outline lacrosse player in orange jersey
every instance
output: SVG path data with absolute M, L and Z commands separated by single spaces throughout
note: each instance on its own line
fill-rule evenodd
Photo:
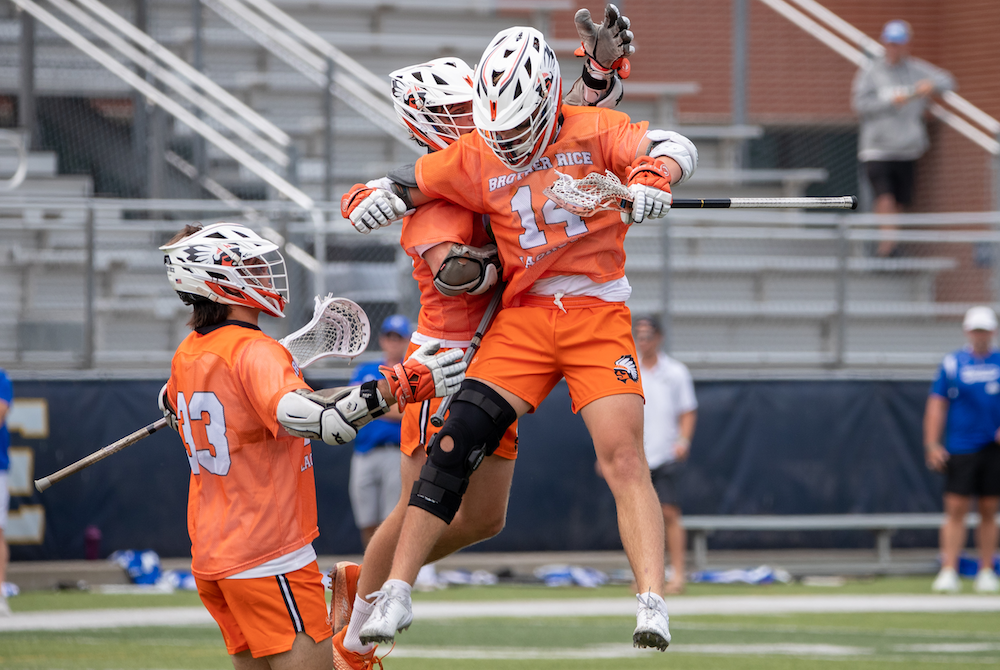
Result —
M 281 318 L 288 296 L 284 262 L 276 246 L 239 224 L 219 223 L 203 228 L 189 226 L 163 247 L 168 278 L 185 303 L 193 305 L 192 332 L 179 346 L 171 364 L 171 377 L 158 396 L 161 409 L 181 436 L 191 468 L 187 524 L 192 543 L 192 569 L 201 599 L 219 625 L 236 670 L 299 669 L 328 670 L 332 665 L 325 597 L 312 540 L 318 537 L 313 459 L 309 437 L 340 445 L 353 439 L 358 428 L 379 416 L 398 400 L 419 402 L 435 394 L 445 395 L 464 375 L 459 351 L 432 355 L 440 345 L 431 342 L 402 364 L 382 371 L 388 378 L 352 387 L 311 391 L 289 351 L 257 328 L 260 313 Z
M 581 411 L 617 505 L 621 538 L 640 589 L 634 645 L 665 649 L 670 639 L 663 589 L 663 523 L 642 450 L 642 395 L 629 312 L 624 303 L 631 290 L 624 275 L 623 237 L 630 224 L 664 216 L 670 208 L 671 185 L 689 177 L 696 167 L 697 150 L 684 136 L 631 123 L 625 115 L 610 110 L 560 105 L 561 78 L 556 58 L 537 29 L 519 27 L 500 32 L 483 55 L 475 74 L 474 116 L 478 134 L 466 134 L 447 149 L 422 157 L 409 177 L 418 189 L 394 175 L 391 187 L 368 195 L 367 211 L 385 211 L 378 200 L 394 211 L 440 198 L 489 215 L 507 283 L 503 306 L 470 369 L 470 376 L 454 399 L 445 425 L 431 442 L 428 459 L 412 491 L 389 578 L 377 595 L 375 612 L 359 632 L 361 641 L 387 642 L 411 623 L 410 588 L 421 564 L 458 510 L 473 472 L 497 447 L 501 435 L 517 416 L 534 409 L 562 377 L 567 378 L 574 411 Z M 627 215 L 601 211 L 586 221 L 554 205 L 541 193 L 561 172 L 575 178 L 607 170 L 624 178 L 635 204 Z M 342 207 L 353 220 L 359 218 L 353 201 L 346 196 Z
M 418 328 L 411 340 L 410 350 L 435 338 L 445 347 L 467 348 L 486 310 L 500 269 L 495 249 L 481 216 L 444 200 L 436 200 L 403 219 L 401 245 L 413 259 L 414 273 L 422 294 Z M 331 618 L 335 632 L 334 653 L 336 667 L 365 668 L 374 655 L 373 645 L 360 643 L 358 632 L 374 606 L 362 596 L 376 590 L 388 576 L 395 546 L 410 495 L 409 483 L 417 480 L 426 458 L 426 446 L 437 430 L 428 421 L 440 404 L 440 399 L 432 399 L 404 410 L 401 447 L 403 495 L 390 517 L 380 525 L 365 555 L 363 567 L 347 562 L 339 563 L 332 578 Z M 473 70 L 461 60 L 449 57 L 399 69 L 389 75 L 395 110 L 416 141 L 433 152 L 443 149 L 472 130 Z M 436 544 L 427 559 L 429 563 L 466 546 L 492 537 L 503 529 L 517 449 L 516 422 L 507 428 L 493 456 L 485 459 L 456 516 Z M 585 62 L 584 73 L 564 100 L 569 104 L 615 106 L 622 98 L 622 85 L 616 70 L 633 51 L 628 18 L 620 15 L 615 5 L 607 5 L 604 23 L 595 27 L 587 10 L 579 10 L 576 21 L 587 55 L 598 53 L 605 66 L 592 55 Z M 370 190 L 386 183 L 382 180 L 354 187 L 353 192 Z M 380 226 L 359 220 L 356 225 L 361 233 Z

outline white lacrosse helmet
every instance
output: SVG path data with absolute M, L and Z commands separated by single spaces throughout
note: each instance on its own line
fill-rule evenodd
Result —
M 484 53 L 475 71 L 474 121 L 479 133 L 501 161 L 515 171 L 524 171 L 537 161 L 556 135 L 561 95 L 561 79 L 559 65 L 554 52 L 546 43 L 541 32 L 531 27 L 513 27 L 499 33 Z
M 473 130 L 472 107 L 473 92 L 472 85 L 473 70 L 462 59 L 447 57 L 399 69 L 390 74 L 392 98 L 397 115 L 418 142 L 434 150 L 444 149 L 462 135 Z
M 259 309 L 275 317 L 284 317 L 283 310 L 289 300 L 288 283 L 284 260 L 276 244 L 266 240 L 247 227 L 234 223 L 215 223 L 177 241 L 160 247 L 165 253 L 164 261 L 169 282 L 185 303 L 192 304 L 205 299 L 228 305 L 242 305 Z

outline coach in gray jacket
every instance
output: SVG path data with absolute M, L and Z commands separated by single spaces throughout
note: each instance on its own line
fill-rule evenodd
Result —
M 913 202 L 915 162 L 928 150 L 929 141 L 923 117 L 930 102 L 930 96 L 954 89 L 954 80 L 949 73 L 909 54 L 909 43 L 912 36 L 910 25 L 906 21 L 894 20 L 885 25 L 881 37 L 885 50 L 884 56 L 871 61 L 860 69 L 853 82 L 852 107 L 860 118 L 859 159 L 863 164 L 873 190 L 875 214 L 892 214 L 901 212 Z M 893 256 L 897 251 L 897 243 L 892 234 L 895 226 L 884 226 L 882 238 L 876 252 L 880 257 Z

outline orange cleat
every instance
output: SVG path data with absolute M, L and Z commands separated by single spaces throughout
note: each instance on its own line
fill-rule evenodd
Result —
M 330 575 L 331 579 L 332 598 L 330 606 L 330 621 L 333 633 L 336 634 L 346 628 L 350 621 L 353 610 L 353 604 L 356 596 L 358 580 L 360 575 L 361 566 L 355 563 L 347 561 L 338 562 Z
M 333 638 L 333 670 L 371 670 L 383 668 L 381 659 L 375 656 L 375 648 L 366 654 L 362 654 L 350 651 L 344 648 L 343 643 L 346 629 L 341 629 Z

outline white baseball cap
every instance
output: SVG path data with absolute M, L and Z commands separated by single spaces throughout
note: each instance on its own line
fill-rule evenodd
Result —
M 966 312 L 963 323 L 963 327 L 964 331 L 980 330 L 993 331 L 997 330 L 998 324 L 997 317 L 994 311 L 990 307 L 984 306 L 977 306 L 971 308 Z

